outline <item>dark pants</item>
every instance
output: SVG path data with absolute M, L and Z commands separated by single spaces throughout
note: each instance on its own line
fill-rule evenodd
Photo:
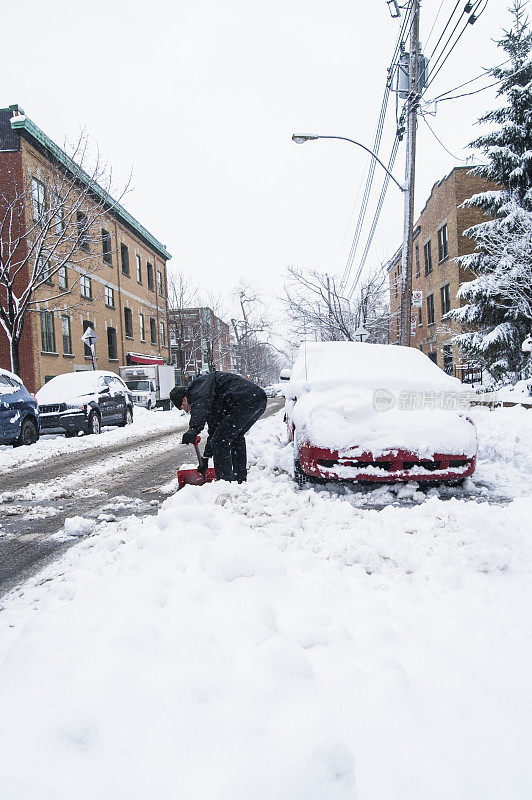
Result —
M 209 442 L 213 457 L 216 476 L 218 480 L 235 481 L 244 482 L 247 478 L 247 456 L 245 439 L 244 435 L 262 415 L 266 409 L 267 400 L 265 396 L 259 395 L 256 399 L 252 399 L 243 407 L 237 407 L 227 412 L 223 417 L 220 423 L 209 438 Z

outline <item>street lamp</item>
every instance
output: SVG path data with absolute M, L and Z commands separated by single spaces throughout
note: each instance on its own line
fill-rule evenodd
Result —
M 357 141 L 343 136 L 332 136 L 309 134 L 292 134 L 292 140 L 299 145 L 311 140 L 322 139 L 336 139 L 352 143 L 360 147 L 370 154 L 381 166 L 402 192 L 405 192 L 405 186 L 398 182 L 397 180 L 380 159 L 369 148 Z

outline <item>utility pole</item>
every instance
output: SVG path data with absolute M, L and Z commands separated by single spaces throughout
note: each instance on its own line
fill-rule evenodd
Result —
M 413 226 L 414 204 L 415 170 L 416 140 L 417 111 L 419 99 L 419 30 L 420 0 L 414 0 L 412 9 L 413 17 L 410 36 L 409 71 L 409 87 L 407 103 L 406 159 L 405 174 L 404 213 L 404 222 L 402 258 L 401 293 L 400 335 L 400 344 L 404 346 L 410 346 L 411 328 L 412 261 L 413 257 Z

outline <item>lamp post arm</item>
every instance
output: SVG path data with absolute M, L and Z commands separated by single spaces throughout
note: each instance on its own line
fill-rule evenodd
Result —
M 381 166 L 403 193 L 405 191 L 405 187 L 400 183 L 397 180 L 375 153 L 367 147 L 361 143 L 357 141 L 347 137 L 339 136 L 332 136 L 318 135 L 314 138 L 321 139 L 335 139 L 347 141 L 352 143 L 360 147 L 370 154 Z

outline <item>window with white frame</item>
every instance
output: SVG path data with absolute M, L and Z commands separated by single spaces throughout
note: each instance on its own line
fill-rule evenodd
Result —
M 39 221 L 43 216 L 45 209 L 45 187 L 43 183 L 36 178 L 32 178 L 32 195 L 33 217 L 35 221 Z
M 104 290 L 105 296 L 105 305 L 111 308 L 115 308 L 114 299 L 114 289 L 110 286 L 106 285 Z
M 141 257 L 137 252 L 136 257 L 136 263 L 137 281 L 140 285 L 142 282 L 142 274 L 141 261 Z
M 438 249 L 439 261 L 440 263 L 447 258 L 448 254 L 448 237 L 447 226 L 445 223 L 438 231 Z
M 80 289 L 81 297 L 88 299 L 92 299 L 92 291 L 91 278 L 86 275 L 82 275 L 80 279 Z
M 60 289 L 68 289 L 68 283 L 67 268 L 65 264 L 59 268 L 57 273 L 58 277 L 58 283 Z
M 139 313 L 139 321 L 140 335 L 141 341 L 145 342 L 145 324 L 144 317 L 143 313 Z
M 71 327 L 70 318 L 66 315 L 61 317 L 62 332 L 63 348 L 63 355 L 72 355 L 72 350 Z
M 47 311 L 40 311 L 41 331 L 41 340 L 42 352 L 55 353 L 55 340 L 54 319 L 53 312 Z
M 165 347 L 166 345 L 166 339 L 165 324 L 161 320 L 160 325 L 160 343 L 161 347 Z

